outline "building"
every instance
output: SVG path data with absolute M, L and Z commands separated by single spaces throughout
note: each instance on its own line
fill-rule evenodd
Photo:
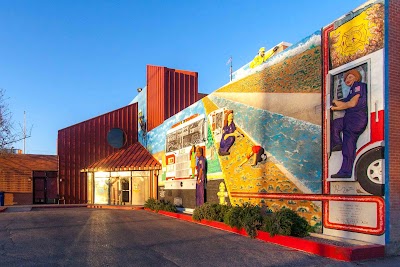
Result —
M 128 205 L 143 205 L 145 200 L 150 197 L 157 198 L 157 182 L 161 164 L 145 148 L 146 134 L 149 129 L 156 127 L 166 119 L 198 100 L 197 89 L 198 80 L 197 73 L 172 69 L 164 67 L 147 66 L 147 85 L 145 91 L 150 100 L 146 110 L 136 102 L 132 104 L 66 128 L 58 131 L 58 153 L 60 161 L 60 195 L 65 199 L 66 203 L 84 203 Z M 151 119 L 143 121 L 144 114 Z M 142 92 L 138 95 L 143 97 L 146 93 Z M 139 134 L 142 144 L 137 140 Z
M 253 69 L 243 67 L 231 82 L 200 99 L 197 89 L 197 74 L 160 67 L 148 66 L 147 86 L 129 106 L 59 131 L 60 176 L 65 182 L 60 188 L 68 203 L 102 202 L 110 204 L 133 203 L 135 173 L 140 168 L 148 169 L 148 187 L 141 200 L 149 196 L 168 200 L 187 208 L 194 208 L 196 184 L 191 163 L 192 146 L 202 147 L 207 161 L 206 201 L 240 205 L 250 203 L 264 206 L 273 211 L 286 207 L 296 211 L 324 234 L 386 245 L 388 251 L 399 251 L 400 233 L 400 177 L 398 159 L 398 122 L 399 78 L 397 67 L 399 61 L 399 17 L 396 12 L 399 8 L 398 1 L 371 0 L 311 34 L 268 59 L 265 63 Z M 113 128 L 120 128 L 118 143 L 123 146 L 111 148 L 105 141 Z M 356 96 L 358 109 L 347 111 L 334 108 Z M 96 188 L 100 181 L 108 182 L 102 198 L 96 199 Z M 133 162 L 136 155 L 144 155 L 151 164 L 147 167 Z M 130 199 L 122 197 L 129 183 Z M 358 112 L 358 119 L 349 119 L 352 111 Z M 119 185 L 114 188 L 113 177 L 119 177 Z M 113 175 L 112 171 L 126 171 L 130 173 Z M 137 154 L 128 154 L 135 149 L 139 149 Z M 126 183 L 120 177 L 130 177 Z
M 58 203 L 59 198 L 58 193 L 58 156 L 52 155 L 15 154 L 5 153 L 0 155 L 0 191 L 3 191 L 5 196 L 4 203 L 6 205 L 22 205 L 46 203 L 51 204 Z

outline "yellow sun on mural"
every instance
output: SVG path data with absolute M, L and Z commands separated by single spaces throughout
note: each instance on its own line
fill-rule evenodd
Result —
M 362 12 L 359 16 L 356 17 L 352 20 L 344 24 L 335 30 L 330 33 L 331 41 L 336 39 L 337 43 L 332 43 L 332 46 L 336 51 L 344 56 L 350 56 L 358 51 L 363 50 L 368 46 L 370 39 L 372 35 L 369 29 L 372 25 L 371 26 L 371 21 L 368 20 L 366 12 Z
M 364 24 L 360 24 L 360 25 L 352 27 L 349 31 L 344 33 L 342 38 L 342 42 L 341 44 L 342 46 L 341 51 L 342 49 L 342 54 L 346 55 L 350 55 L 358 50 L 363 50 L 364 46 L 368 45 L 368 32 L 365 25 Z

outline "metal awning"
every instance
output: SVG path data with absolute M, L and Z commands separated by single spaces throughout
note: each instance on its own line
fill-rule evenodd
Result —
M 121 149 L 105 158 L 91 164 L 85 168 L 80 170 L 81 172 L 112 171 L 125 171 L 148 170 L 160 170 L 163 166 L 138 142 L 126 148 Z

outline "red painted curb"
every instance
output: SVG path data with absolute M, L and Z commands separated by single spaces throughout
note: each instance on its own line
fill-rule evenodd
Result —
M 139 210 L 144 208 L 140 206 L 137 207 L 133 206 L 111 206 L 104 204 L 89 204 L 88 203 L 87 208 L 96 209 L 109 209 L 126 210 Z
M 268 232 L 258 231 L 257 239 L 268 242 L 302 251 L 332 259 L 350 262 L 376 258 L 384 258 L 385 246 L 381 245 L 370 245 L 362 246 L 344 247 L 328 244 L 318 242 L 296 237 L 276 235 L 272 238 Z M 167 216 L 216 228 L 222 230 L 239 234 L 244 236 L 248 236 L 244 229 L 233 228 L 221 222 L 204 220 L 198 221 L 194 221 L 190 215 L 174 213 L 165 211 L 159 211 L 158 213 Z M 157 212 L 144 208 L 148 211 L 157 213 Z

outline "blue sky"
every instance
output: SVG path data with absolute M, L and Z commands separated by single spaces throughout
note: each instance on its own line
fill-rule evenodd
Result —
M 210 93 L 229 82 L 229 68 L 226 64 L 229 57 L 233 56 L 233 70 L 237 69 L 253 59 L 261 45 L 270 48 L 283 41 L 295 43 L 362 4 L 363 0 L 342 0 L 230 1 L 226 0 L 178 1 L 173 0 L 165 1 L 144 0 L 118 1 L 86 0 L 76 1 L 56 0 L 0 0 L 0 87 L 6 90 L 7 102 L 13 117 L 15 132 L 22 129 L 25 110 L 28 127 L 32 126 L 32 136 L 26 140 L 26 154 L 56 154 L 58 130 L 127 105 L 137 94 L 136 88 L 146 86 L 146 64 L 156 65 L 199 72 L 199 92 Z M 23 142 L 17 142 L 13 147 L 23 149 Z

